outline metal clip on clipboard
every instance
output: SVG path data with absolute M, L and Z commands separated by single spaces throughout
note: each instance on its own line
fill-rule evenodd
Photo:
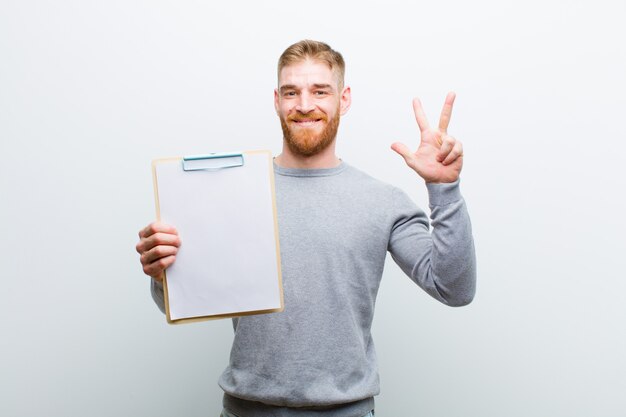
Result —
M 220 170 L 225 168 L 240 167 L 244 165 L 244 158 L 242 153 L 213 153 L 209 154 L 183 157 L 182 162 L 183 171 L 197 171 L 199 170 L 214 171 Z

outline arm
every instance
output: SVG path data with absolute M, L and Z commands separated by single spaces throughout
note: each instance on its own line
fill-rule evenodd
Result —
M 390 241 L 390 251 L 394 259 L 405 272 L 428 293 L 445 304 L 457 306 L 468 304 L 472 300 L 475 293 L 476 271 L 475 253 L 469 216 L 459 188 L 459 177 L 463 163 L 463 148 L 461 142 L 449 135 L 447 131 L 456 94 L 448 93 L 440 117 L 438 128 L 431 128 L 419 100 L 414 98 L 413 104 L 416 120 L 420 129 L 421 139 L 418 149 L 412 153 L 405 144 L 394 143 L 391 148 L 401 155 L 409 167 L 426 181 L 429 197 L 433 230 L 431 235 L 428 231 L 428 222 L 423 213 L 414 211 L 406 195 L 397 198 L 400 206 L 399 216 L 394 227 Z
M 418 209 L 405 193 L 398 191 L 394 200 L 398 215 L 390 237 L 389 250 L 394 260 L 408 276 L 430 295 L 445 304 L 452 306 L 461 306 L 469 304 L 474 297 L 476 285 L 476 261 L 470 221 L 465 203 L 460 193 L 459 182 L 447 184 L 427 184 L 430 201 L 431 217 L 433 229 L 431 234 L 428 228 L 428 220 L 424 212 Z

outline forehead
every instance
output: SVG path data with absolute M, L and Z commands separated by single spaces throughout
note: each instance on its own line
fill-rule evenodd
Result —
M 333 86 L 338 86 L 338 75 L 326 63 L 312 60 L 305 60 L 283 67 L 280 72 L 278 81 L 279 87 L 286 85 L 292 85 L 304 88 L 304 87 L 316 84 L 329 84 Z

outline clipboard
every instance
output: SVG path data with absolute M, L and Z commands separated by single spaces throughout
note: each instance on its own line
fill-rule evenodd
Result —
M 273 162 L 270 150 L 227 153 L 219 153 L 152 160 L 152 167 L 157 219 L 177 227 L 181 240 L 176 260 L 166 271 L 163 283 L 167 323 L 173 324 L 186 323 L 213 319 L 279 312 L 284 310 L 279 239 L 276 207 Z

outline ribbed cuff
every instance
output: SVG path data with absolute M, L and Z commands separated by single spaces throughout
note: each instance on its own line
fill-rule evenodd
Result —
M 456 202 L 462 199 L 462 196 L 460 190 L 460 178 L 452 183 L 426 183 L 429 196 L 429 206 L 442 206 Z
M 151 278 L 151 291 L 152 297 L 155 302 L 160 310 L 165 314 L 165 307 L 164 294 L 163 283 Z

